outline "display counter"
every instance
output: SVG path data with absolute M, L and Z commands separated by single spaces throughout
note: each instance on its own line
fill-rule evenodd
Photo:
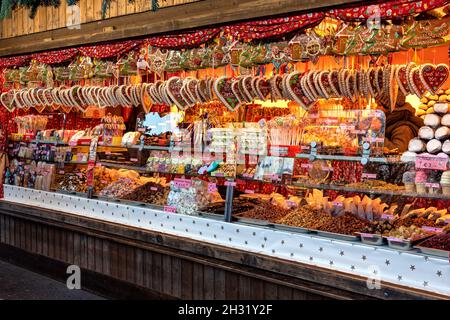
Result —
M 157 209 L 54 193 L 5 185 L 5 199 L 1 202 L 2 243 L 33 254 L 42 255 L 71 264 L 75 263 L 86 269 L 152 289 L 143 279 L 147 273 L 162 272 L 160 281 L 174 283 L 178 281 L 171 276 L 189 277 L 189 286 L 199 286 L 189 273 L 195 270 L 189 262 L 190 269 L 164 272 L 165 268 L 147 257 L 146 250 L 162 253 L 198 264 L 207 264 L 202 267 L 218 277 L 213 281 L 215 289 L 209 288 L 205 277 L 203 284 L 206 290 L 216 290 L 218 295 L 208 296 L 208 291 L 203 292 L 205 298 L 283 298 L 282 293 L 287 294 L 284 298 L 306 297 L 317 298 L 448 298 L 450 291 L 448 277 L 450 273 L 448 258 L 425 255 L 414 251 L 406 252 L 384 247 L 376 247 L 356 242 L 325 238 L 318 235 L 295 233 L 242 223 L 227 223 L 217 219 L 168 213 Z M 177 284 L 179 291 L 163 290 L 159 292 L 181 298 L 177 293 L 193 290 L 183 282 Z M 250 282 L 262 287 L 262 293 L 247 286 Z M 113 244 L 122 248 L 122 254 L 116 251 L 114 256 L 112 250 Z M 279 288 L 278 293 L 268 292 L 271 285 Z M 229 277 L 237 281 L 235 289 L 228 282 Z M 42 234 L 42 228 L 58 230 Z M 174 268 L 173 260 L 169 264 Z M 201 296 L 184 296 L 196 298 Z

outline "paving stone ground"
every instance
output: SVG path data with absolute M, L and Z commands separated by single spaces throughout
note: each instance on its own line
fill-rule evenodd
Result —
M 11 264 L 0 260 L 0 299 L 3 300 L 103 300 L 104 298 L 83 290 L 69 290 L 66 286 L 66 284 Z

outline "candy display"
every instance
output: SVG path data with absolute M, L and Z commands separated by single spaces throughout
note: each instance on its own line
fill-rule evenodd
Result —
M 425 230 L 415 225 L 412 225 L 408 227 L 402 226 L 394 230 L 390 231 L 387 235 L 394 238 L 408 240 L 415 241 L 417 240 L 433 234 L 433 233 L 425 231 Z
M 420 246 L 430 248 L 442 250 L 446 251 L 450 251 L 450 234 L 447 234 L 443 233 L 445 234 L 440 234 L 430 238 L 421 243 Z

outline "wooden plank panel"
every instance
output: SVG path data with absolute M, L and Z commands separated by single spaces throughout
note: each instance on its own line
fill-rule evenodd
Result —
M 252 299 L 251 295 L 250 284 L 250 280 L 249 278 L 245 276 L 239 275 L 239 287 L 238 285 L 239 291 L 239 299 Z
M 152 289 L 158 292 L 161 292 L 162 288 L 162 279 L 163 275 L 162 270 L 162 255 L 158 253 L 152 253 L 153 262 L 152 283 Z
M 86 2 L 86 22 L 90 22 L 94 21 L 94 15 L 95 17 L 94 10 L 94 0 L 85 0 Z
M 50 7 L 45 7 L 46 11 L 47 19 L 47 30 L 52 29 L 52 27 L 54 23 L 54 18 L 52 14 L 52 11 Z
M 226 297 L 226 290 L 225 275 L 225 271 L 217 268 L 214 271 L 214 299 L 217 300 L 224 300 Z
M 28 29 L 27 34 L 31 34 L 35 32 L 34 30 L 34 26 L 33 19 L 30 18 L 30 10 L 28 9 L 25 11 L 26 13 L 27 18 L 24 19 L 28 20 L 27 25 L 28 25 Z
M 73 263 L 76 265 L 81 266 L 81 250 L 80 252 L 81 244 L 81 238 L 80 234 L 75 232 L 73 235 L 74 252 L 74 256 Z
M 39 7 L 37 12 L 38 22 L 38 29 L 37 27 L 38 32 L 46 31 L 47 29 L 46 11 L 45 8 L 41 7 Z
M 100 1 L 94 0 L 93 6 L 94 10 L 93 20 L 101 20 L 102 18 L 102 1 Z
M 96 256 L 95 244 L 95 240 L 93 237 L 89 236 L 87 238 L 87 268 L 90 270 L 95 270 Z
M 182 285 L 182 280 L 181 263 L 181 259 L 177 257 L 171 257 L 172 275 L 171 274 L 172 282 L 172 288 L 171 292 L 172 296 L 177 297 L 181 297 Z
M 64 27 L 64 25 L 61 26 L 59 20 L 59 11 L 65 11 L 65 8 L 62 7 L 56 8 L 52 6 L 51 8 L 51 12 L 53 17 L 52 29 L 56 29 L 62 27 Z M 66 3 L 66 1 L 62 1 L 60 2 Z
M 126 14 L 131 14 L 136 13 L 136 1 L 131 2 L 127 1 L 126 6 Z
M 102 273 L 103 269 L 103 262 L 105 259 L 104 260 L 103 249 L 103 244 L 104 240 L 97 238 L 95 238 L 95 251 L 94 255 L 95 259 L 95 267 L 96 268 L 92 269 L 99 273 Z
M 13 10 L 12 13 L 11 18 L 12 32 L 11 36 L 13 37 L 17 36 L 17 27 L 18 21 L 17 10 Z
M 119 248 L 117 243 L 110 242 L 110 258 L 111 256 L 110 263 L 110 272 L 111 276 L 115 278 L 119 278 Z
M 236 300 L 239 298 L 238 287 L 239 281 L 239 277 L 237 274 L 230 272 L 226 272 L 225 277 L 226 296 L 225 298 L 229 300 Z
M 126 15 L 126 10 L 127 0 L 117 0 L 117 7 L 118 5 L 117 14 L 119 16 Z
M 126 270 L 126 274 L 125 279 L 131 283 L 135 283 L 136 282 L 135 265 L 135 248 L 127 246 L 126 249 L 126 264 L 125 266 Z
M 35 32 L 39 32 L 39 23 L 40 17 L 38 13 L 38 10 L 43 8 L 41 7 L 40 6 L 36 12 L 36 14 L 34 18 L 33 20 L 32 18 L 33 27 L 33 31 Z
M 88 22 L 87 7 L 87 1 L 80 0 L 79 4 L 81 19 L 81 23 L 84 23 Z
M 134 263 L 135 283 L 138 285 L 143 287 L 144 285 L 144 252 L 141 248 L 136 248 L 134 251 L 134 257 L 135 265 Z
M 193 299 L 193 263 L 190 261 L 185 260 L 181 260 L 181 298 L 184 299 Z
M 42 251 L 42 255 L 47 256 L 48 256 L 48 228 L 46 225 L 42 225 L 42 240 L 43 246 Z
M 50 227 L 48 227 L 48 257 L 54 258 L 55 256 L 55 233 L 54 228 Z
M 60 247 L 60 260 L 65 262 L 68 260 L 69 254 L 67 248 L 68 239 L 68 235 L 71 233 L 66 231 L 67 230 L 60 229 L 61 232 L 60 235 L 61 242 Z
M 118 245 L 118 275 L 119 279 L 125 280 L 127 275 L 126 269 L 127 261 L 127 249 L 125 245 L 119 244 Z
M 291 300 L 292 298 L 292 292 L 293 292 L 292 288 L 287 287 L 278 285 L 278 295 L 277 299 L 280 300 Z
M 59 26 L 62 27 L 66 27 L 67 19 L 67 5 L 66 1 L 61 1 L 61 5 L 58 13 L 59 17 Z M 85 2 L 85 0 L 81 1 L 80 2 L 80 3 Z
M 0 215 L 0 239 L 1 243 L 6 243 L 6 228 L 7 230 L 6 223 L 6 216 L 2 215 Z
M 204 290 L 204 299 L 209 300 L 213 300 L 214 298 L 214 281 L 215 283 L 214 274 L 214 268 L 209 266 L 204 266 L 203 286 Z
M 144 287 L 149 288 L 153 288 L 153 268 L 154 270 L 153 261 L 153 253 L 147 250 L 144 251 L 143 263 Z
M 252 278 L 254 279 L 251 279 L 251 283 L 250 286 L 252 294 L 252 299 L 259 300 L 263 300 L 264 298 L 264 281 L 261 280 L 256 278 Z
M 109 17 L 117 17 L 118 13 L 118 2 L 117 0 L 115 1 L 111 1 L 110 6 L 108 12 L 109 10 Z
M 31 249 L 30 247 L 31 252 L 37 252 L 37 227 L 39 226 L 33 223 L 30 223 L 31 235 Z
M 264 285 L 264 298 L 268 300 L 273 300 L 277 299 L 278 295 L 278 286 L 275 284 L 267 282 L 265 282 Z
M 66 245 L 67 255 L 66 262 L 72 264 L 74 263 L 74 233 L 70 231 L 68 231 L 67 234 L 67 240 Z
M 103 259 L 102 257 L 103 263 L 103 273 L 107 275 L 110 275 L 111 273 L 111 262 L 110 241 L 106 241 L 104 240 L 102 245 Z
M 203 299 L 204 297 L 204 288 L 203 290 L 204 284 L 204 266 L 199 263 L 195 263 L 193 267 L 193 299 L 198 300 Z
M 170 295 L 172 291 L 172 272 L 171 257 L 167 255 L 163 255 L 162 260 L 162 292 L 166 294 Z

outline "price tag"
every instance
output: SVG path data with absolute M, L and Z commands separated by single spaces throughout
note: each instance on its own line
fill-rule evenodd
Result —
M 392 242 L 404 243 L 405 241 L 406 240 L 398 238 L 392 237 L 388 237 L 388 240 Z
M 100 163 L 96 163 L 95 166 L 98 167 L 102 167 L 102 164 Z
M 333 206 L 339 207 L 343 207 L 344 206 L 343 202 L 335 201 L 331 204 L 333 204 Z
M 175 187 L 182 188 L 187 188 L 191 187 L 191 180 L 187 179 L 176 178 L 175 180 L 174 178 L 174 183 Z
M 296 207 L 297 205 L 298 204 L 294 201 L 290 200 L 286 200 L 286 204 L 291 207 Z
M 322 170 L 325 171 L 330 171 L 330 172 L 334 170 L 333 167 L 322 166 Z
M 138 159 L 136 158 L 130 158 L 130 161 L 133 162 L 138 162 Z
M 366 131 L 364 130 L 352 130 L 352 133 L 355 134 L 366 134 Z
M 246 188 L 244 192 L 247 194 L 253 194 L 256 192 L 253 190 L 247 189 Z
M 144 132 L 147 130 L 144 128 L 138 128 L 138 132 Z
M 279 179 L 279 175 L 277 174 L 267 174 L 266 176 L 268 179 L 277 180 Z
M 157 187 L 151 187 L 150 190 L 155 191 L 159 190 L 158 189 Z
M 243 172 L 242 177 L 248 178 L 252 178 L 253 176 L 253 175 L 248 173 L 244 173 Z
M 381 217 L 381 219 L 386 220 L 393 220 L 394 218 L 394 216 L 392 215 L 386 214 L 382 214 Z
M 77 141 L 69 141 L 68 145 L 73 147 L 74 146 L 78 145 L 77 144 Z
M 313 165 L 309 163 L 302 163 L 301 166 L 301 168 L 304 168 L 309 169 L 313 168 Z
M 374 235 L 373 234 L 365 233 L 360 233 L 361 236 L 365 238 L 374 238 Z
M 446 170 L 447 168 L 448 159 L 443 157 L 435 156 L 423 156 L 417 155 L 415 165 L 417 169 L 425 169 L 442 170 Z
M 213 193 L 217 192 L 217 187 L 216 183 L 208 183 L 208 193 Z
M 220 177 L 224 177 L 224 173 L 222 172 L 217 172 L 213 174 L 215 175 L 213 176 Z
M 422 230 L 426 231 L 427 232 L 439 233 L 443 232 L 443 229 L 441 228 L 432 227 L 426 226 L 422 226 Z
M 378 176 L 374 173 L 362 173 L 361 177 L 363 178 L 372 179 L 376 179 L 377 177 Z
M 104 180 L 99 181 L 103 184 L 108 184 L 108 181 Z
M 438 183 L 425 183 L 425 187 L 431 188 L 435 188 L 439 189 L 440 188 L 440 184 Z
M 111 151 L 105 151 L 105 155 L 111 155 Z
M 236 186 L 236 182 L 232 181 L 225 181 L 224 184 L 226 186 L 232 186 L 232 187 Z
M 59 174 L 64 175 L 65 173 L 65 171 L 64 170 L 60 170 L 59 173 Z
M 303 150 L 309 150 L 310 147 L 308 146 L 301 146 L 300 149 Z
M 165 212 L 176 213 L 177 209 L 175 206 L 170 206 L 166 205 L 165 207 L 164 205 L 164 210 Z

